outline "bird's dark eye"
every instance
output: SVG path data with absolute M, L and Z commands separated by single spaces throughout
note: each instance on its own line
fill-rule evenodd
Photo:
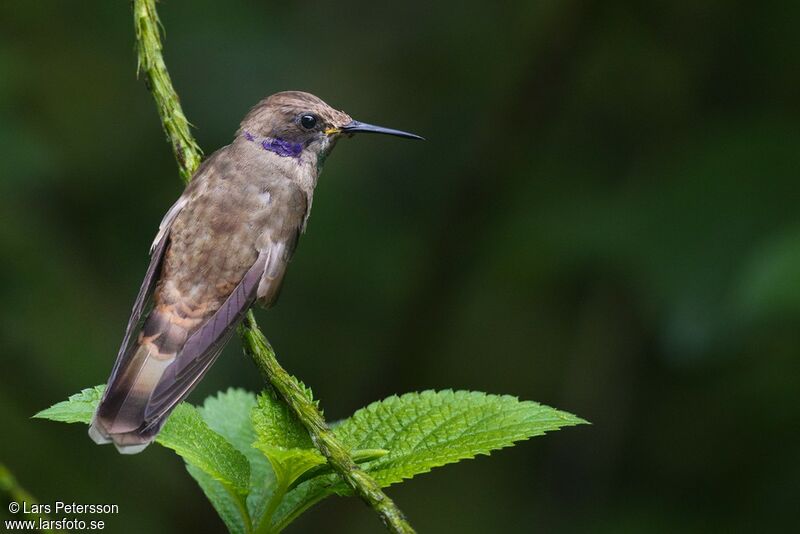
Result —
M 306 129 L 311 129 L 315 127 L 317 123 L 317 116 L 310 114 L 306 114 L 301 116 L 300 121 L 301 126 Z

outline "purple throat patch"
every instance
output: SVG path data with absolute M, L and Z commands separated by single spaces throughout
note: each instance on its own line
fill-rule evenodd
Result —
M 280 138 L 272 138 L 268 137 L 262 138 L 258 138 L 247 131 L 243 131 L 243 135 L 246 140 L 250 142 L 257 142 L 265 150 L 273 152 L 282 157 L 288 157 L 299 158 L 300 155 L 303 149 L 303 145 L 300 143 L 296 143 Z

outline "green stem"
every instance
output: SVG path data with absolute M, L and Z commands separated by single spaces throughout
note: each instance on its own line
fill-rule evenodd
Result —
M 256 324 L 252 311 L 248 311 L 240 331 L 243 337 L 245 350 L 255 362 L 262 373 L 288 405 L 308 431 L 314 444 L 323 455 L 334 470 L 379 516 L 390 532 L 408 534 L 415 532 L 401 511 L 373 479 L 356 464 L 346 448 L 342 445 L 328 426 L 316 404 L 296 378 L 287 373 L 278 362 L 273 349 Z
M 272 525 L 271 534 L 277 534 L 281 532 L 300 515 L 314 505 L 330 495 L 329 493 L 322 493 L 311 499 L 300 503 L 287 514 L 283 516 L 282 520 L 276 524 Z
M 245 350 L 252 358 L 263 374 L 307 429 L 315 445 L 337 473 L 379 516 L 390 532 L 408 534 L 415 532 L 401 511 L 373 479 L 356 465 L 343 445 L 338 441 L 330 430 L 316 405 L 307 395 L 296 379 L 290 375 L 280 366 L 271 347 L 256 323 L 250 310 L 240 330 Z M 133 4 L 139 71 L 145 74 L 148 87 L 154 98 L 164 130 L 171 145 L 184 181 L 188 182 L 201 161 L 202 153 L 189 128 L 190 124 L 183 113 L 178 95 L 174 89 L 167 69 L 163 59 L 159 20 L 154 0 L 134 0 Z
M 272 521 L 274 514 L 288 490 L 288 486 L 283 480 L 275 489 L 268 502 L 267 507 L 258 526 L 255 530 L 255 534 L 270 534 L 275 532 L 272 527 Z
M 148 88 L 153 95 L 163 128 L 166 134 L 178 163 L 180 173 L 184 181 L 188 183 L 202 158 L 202 152 L 189 129 L 190 124 L 183 113 L 179 98 L 173 86 L 163 58 L 160 31 L 161 26 L 155 6 L 156 0 L 135 0 L 133 4 L 138 63 L 137 72 L 144 72 Z
M 231 496 L 237 507 L 237 508 L 243 519 L 245 528 L 245 533 L 249 534 L 253 532 L 252 520 L 247 507 L 246 498 L 235 490 L 225 485 L 225 488 Z

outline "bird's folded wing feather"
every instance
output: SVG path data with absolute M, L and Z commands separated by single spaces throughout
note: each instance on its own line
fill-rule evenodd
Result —
M 185 193 L 173 205 L 160 223 L 159 230 L 150 248 L 150 262 L 138 294 L 133 306 L 120 349 L 109 379 L 109 384 L 113 381 L 126 354 L 136 345 L 136 333 L 140 330 L 144 311 L 152 299 L 158 276 L 167 246 L 169 231 L 172 224 L 180 211 L 188 201 L 188 197 Z
M 221 307 L 217 310 L 189 337 L 184 345 L 178 352 L 175 359 L 165 371 L 154 390 L 145 411 L 145 421 L 155 421 L 168 412 L 178 403 L 185 398 L 214 362 L 236 327 L 256 298 L 257 290 L 269 262 L 275 251 L 271 247 L 260 252 L 255 262 Z
M 306 203 L 305 195 L 293 190 L 290 196 L 293 207 L 300 208 L 287 213 L 270 211 L 270 219 L 282 223 L 271 225 L 271 231 L 265 232 L 255 243 L 256 259 L 221 306 L 203 320 L 202 324 L 193 329 L 184 343 L 179 347 L 152 387 L 152 394 L 144 398 L 139 413 L 144 426 L 139 432 L 151 427 L 156 430 L 173 408 L 187 396 L 212 365 L 245 313 L 257 298 L 262 304 L 271 305 L 278 296 L 288 262 L 294 250 L 304 218 Z M 108 384 L 116 384 L 116 377 L 131 361 L 139 347 L 143 320 L 156 288 L 169 246 L 175 220 L 184 208 L 208 190 L 196 177 L 181 197 L 166 214 L 153 243 L 150 263 L 129 320 L 124 340 Z M 116 410 L 110 409 L 112 413 L 118 413 L 128 397 L 126 392 L 123 401 L 115 402 Z

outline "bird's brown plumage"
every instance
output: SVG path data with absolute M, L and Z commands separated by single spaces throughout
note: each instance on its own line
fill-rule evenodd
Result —
M 240 131 L 248 129 L 255 134 L 274 137 L 284 135 L 292 135 L 293 128 L 292 120 L 299 110 L 306 110 L 318 115 L 326 125 L 333 127 L 341 127 L 353 120 L 346 112 L 333 109 L 318 97 L 309 93 L 298 91 L 284 91 L 272 95 L 264 99 L 253 107 L 243 119 Z
M 214 362 L 232 332 L 254 300 L 268 307 L 275 302 L 289 261 L 306 223 L 322 162 L 334 146 L 339 134 L 348 130 L 413 135 L 356 122 L 309 93 L 290 91 L 269 96 L 254 107 L 244 118 L 233 142 L 214 153 L 199 167 L 185 191 L 164 217 L 151 250 L 151 260 L 129 320 L 127 330 L 104 394 L 93 419 L 90 434 L 99 444 L 113 441 L 121 452 L 138 452 L 153 440 L 172 409 L 185 398 Z
M 159 235 L 165 241 L 161 257 L 154 256 L 156 281 L 146 298 L 152 301 L 152 308 L 137 333 L 128 332 L 128 346 L 123 346 L 93 424 L 93 436 L 99 441 L 113 440 L 121 449 L 134 451 L 151 440 L 170 411 L 189 391 L 210 366 L 241 315 L 256 298 L 267 307 L 277 298 L 284 272 L 305 222 L 318 171 L 311 158 L 284 158 L 238 136 L 234 143 L 217 151 L 203 163 L 170 213 Z M 306 110 L 313 103 L 315 112 L 331 117 L 340 115 L 310 95 L 302 98 L 293 92 L 282 97 L 265 99 L 243 120 L 242 127 L 273 134 L 293 126 L 288 117 Z M 260 259 L 259 271 L 241 298 L 226 305 Z M 186 355 L 188 342 L 194 337 L 198 348 Z

